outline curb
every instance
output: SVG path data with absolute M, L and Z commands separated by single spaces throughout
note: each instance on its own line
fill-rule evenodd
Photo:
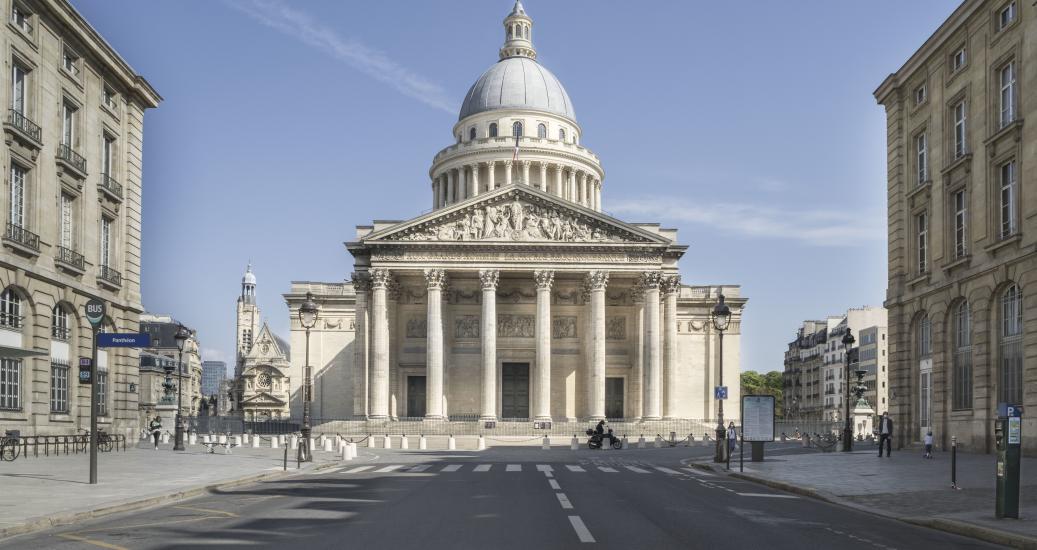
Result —
M 246 484 L 290 476 L 294 471 L 288 470 L 249 475 L 239 478 L 198 486 L 180 491 L 108 505 L 96 509 L 77 512 L 52 514 L 29 519 L 24 523 L 12 527 L 0 528 L 0 542 L 11 537 L 35 532 L 54 527 L 73 524 L 86 520 L 180 501 Z M 318 465 L 307 471 L 314 472 L 337 466 L 337 461 Z

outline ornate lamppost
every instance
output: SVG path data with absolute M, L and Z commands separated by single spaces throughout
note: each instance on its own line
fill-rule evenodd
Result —
M 318 307 L 311 292 L 307 292 L 305 301 L 299 306 L 299 317 L 300 323 L 305 330 L 306 339 L 305 348 L 305 357 L 303 389 L 303 416 L 301 428 L 303 443 L 299 450 L 299 457 L 301 461 L 312 462 L 312 455 L 310 451 L 311 427 L 311 411 L 312 389 L 311 371 L 309 349 L 310 329 L 315 326 L 318 316 Z
M 843 451 L 848 452 L 852 451 L 852 421 L 850 413 L 850 380 L 851 348 L 856 341 L 852 334 L 848 325 L 846 331 L 841 341 L 844 347 L 844 351 L 846 358 L 846 373 L 845 382 L 846 386 L 845 419 L 843 434 Z
M 178 351 L 178 359 L 177 368 L 179 372 L 177 388 L 178 396 L 177 413 L 175 417 L 175 431 L 174 435 L 175 441 L 173 451 L 185 451 L 183 439 L 184 431 L 182 412 L 183 408 L 182 403 L 182 391 L 184 371 L 183 367 L 182 358 L 185 345 L 190 336 L 190 332 L 182 324 L 178 324 L 177 332 L 174 337 Z
M 718 302 L 712 310 L 712 325 L 718 332 L 719 337 L 718 352 L 719 358 L 718 381 L 718 387 L 723 386 L 723 335 L 729 324 L 730 318 L 730 309 L 725 303 L 725 298 L 721 292 Z M 723 400 L 718 398 L 718 423 L 716 429 L 716 449 L 714 461 L 718 463 L 726 462 L 727 447 L 726 436 L 726 430 L 723 417 Z

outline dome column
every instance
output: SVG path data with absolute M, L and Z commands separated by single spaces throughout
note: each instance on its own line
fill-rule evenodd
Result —
M 495 171 L 496 161 L 487 161 L 488 172 L 487 187 L 488 192 L 494 191 L 495 187 Z
M 471 183 L 472 189 L 471 196 L 473 197 L 478 196 L 479 192 L 479 181 L 478 177 L 479 171 L 479 164 L 475 163 L 470 166 L 471 172 Z
M 547 172 L 548 164 L 545 162 L 539 162 L 540 174 L 540 182 L 538 188 L 546 192 L 548 188 L 547 183 Z
M 458 202 L 466 199 L 470 196 L 467 185 L 467 178 L 466 167 L 462 165 L 458 168 L 459 180 L 459 193 Z
M 444 173 L 439 175 L 439 195 L 440 193 L 439 206 L 441 208 L 447 205 L 447 194 L 448 190 L 447 179 L 447 175 Z
M 590 202 L 588 189 L 588 180 L 586 172 L 581 172 L 579 176 L 579 181 L 580 195 L 579 200 L 580 204 L 586 207 L 590 207 Z
M 531 161 L 527 160 L 523 160 L 525 161 L 521 161 L 522 167 L 522 172 L 523 176 L 522 177 L 521 183 L 525 185 L 531 185 L 530 181 L 529 176 Z
M 555 165 L 556 172 L 555 173 L 556 177 L 554 194 L 564 199 L 563 186 L 563 169 L 562 165 Z
M 449 181 L 447 199 L 448 204 L 453 204 L 457 202 L 457 188 L 456 173 L 452 168 L 447 172 Z
M 512 174 L 513 162 L 509 160 L 510 161 L 504 161 L 505 169 L 505 185 L 509 187 L 512 183 Z

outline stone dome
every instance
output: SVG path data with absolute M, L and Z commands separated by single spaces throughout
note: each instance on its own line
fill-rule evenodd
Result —
M 534 60 L 527 57 L 508 57 L 501 60 L 488 69 L 472 86 L 466 96 L 460 111 L 459 120 L 478 113 L 502 109 L 525 109 L 549 112 L 576 121 L 573 105 L 564 87 L 552 73 Z
M 251 264 L 249 263 L 245 273 L 242 278 L 242 285 L 256 285 L 256 278 L 251 269 Z

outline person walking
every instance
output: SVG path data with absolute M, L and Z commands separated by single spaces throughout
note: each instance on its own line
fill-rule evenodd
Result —
M 732 455 L 734 450 L 735 450 L 737 438 L 737 431 L 733 422 L 730 422 L 727 432 L 728 446 L 728 456 Z
M 162 425 L 160 416 L 156 415 L 153 420 L 149 424 L 149 429 L 153 438 L 154 442 L 154 449 L 158 450 L 160 436 Z
M 893 421 L 889 417 L 887 412 L 883 412 L 883 413 L 879 420 L 877 431 L 879 435 L 879 457 L 882 457 L 883 445 L 884 443 L 886 447 L 886 456 L 890 458 L 891 448 L 891 444 L 893 433 Z
M 933 435 L 932 431 L 928 430 L 926 435 L 924 437 L 924 441 L 925 451 L 924 458 L 928 459 L 932 459 Z

